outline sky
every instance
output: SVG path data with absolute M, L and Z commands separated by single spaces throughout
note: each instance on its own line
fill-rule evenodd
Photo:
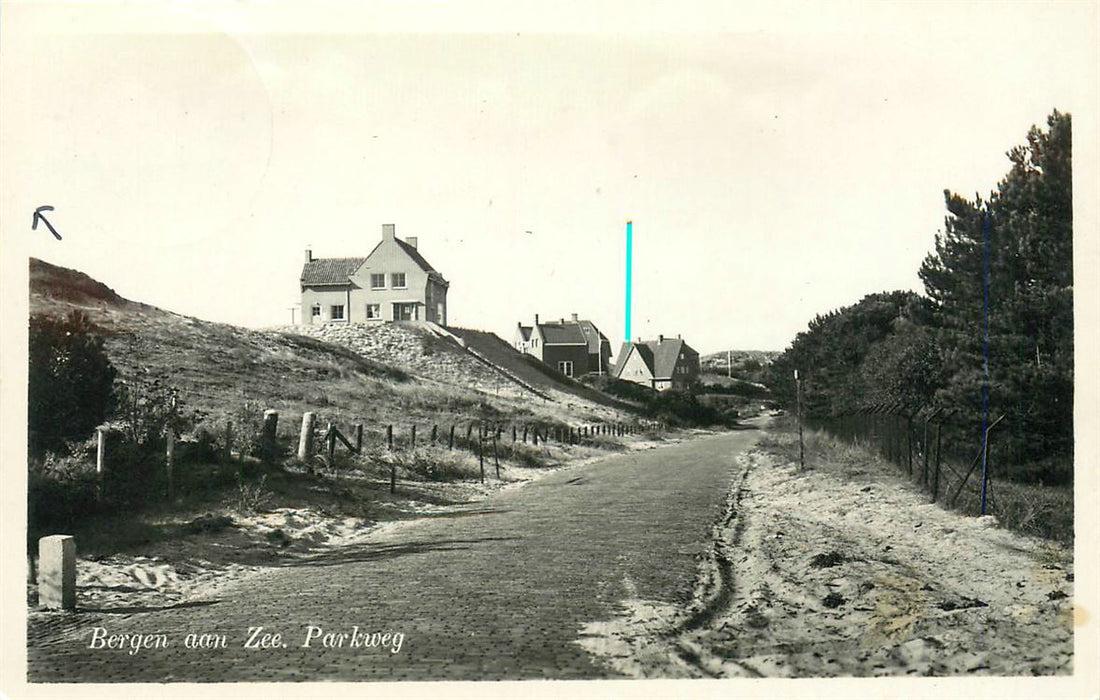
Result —
M 591 319 L 617 344 L 624 334 L 625 222 L 634 220 L 633 336 L 681 335 L 699 352 L 739 349 L 782 350 L 812 317 L 886 289 L 922 289 L 916 273 L 944 220 L 943 190 L 987 194 L 1009 170 L 1005 153 L 1055 109 L 1095 119 L 1097 66 L 1096 3 L 807 4 L 739 5 L 560 4 L 555 12 L 495 3 L 313 4 L 308 15 L 287 4 L 200 2 L 138 5 L 7 3 L 0 24 L 0 176 L 0 223 L 8 280 L 27 274 L 11 265 L 29 255 L 81 270 L 128 297 L 187 315 L 254 328 L 299 320 L 299 276 L 306 247 L 317 257 L 366 256 L 392 222 L 451 283 L 448 302 L 451 325 L 492 330 L 509 341 L 517 322 L 579 315 Z M 33 211 L 43 204 L 62 241 L 30 226 Z

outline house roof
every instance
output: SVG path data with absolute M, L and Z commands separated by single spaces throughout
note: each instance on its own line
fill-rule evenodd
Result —
M 339 258 L 318 258 L 305 263 L 301 274 L 301 284 L 305 286 L 344 285 L 349 283 L 349 279 L 366 261 L 383 242 L 379 242 L 367 257 Z M 441 274 L 431 266 L 415 247 L 398 238 L 394 238 L 394 241 L 404 253 L 408 255 L 419 268 L 428 273 L 429 276 L 444 284 L 448 284 Z
M 580 320 L 576 323 L 580 328 L 584 337 L 587 341 L 589 353 L 595 354 L 600 352 L 601 343 L 608 340 L 591 321 L 585 320 Z
M 636 349 L 654 378 L 659 379 L 671 378 L 680 354 L 684 349 L 695 353 L 681 338 L 666 338 L 662 340 L 643 341 L 639 343 L 625 342 L 620 349 L 619 356 L 615 364 L 615 377 L 619 376 L 631 349 Z
M 645 344 L 650 348 L 654 356 L 654 378 L 668 378 L 672 377 L 675 366 L 684 343 L 681 339 L 666 339 L 662 341 L 649 341 Z
M 322 285 L 345 285 L 349 283 L 349 278 L 365 262 L 367 258 L 356 257 L 354 258 L 327 258 L 315 259 L 305 263 L 301 275 L 301 284 L 309 286 Z
M 565 323 L 539 323 L 538 327 L 543 339 L 544 345 L 587 345 L 587 342 L 577 323 L 567 322 Z
M 532 327 L 528 326 L 524 326 L 520 325 L 519 330 L 523 341 L 529 341 L 531 337 Z
M 438 273 L 426 260 L 419 252 L 417 248 L 398 238 L 393 239 L 404 252 L 410 256 L 413 260 L 423 271 L 431 273 L 433 272 Z

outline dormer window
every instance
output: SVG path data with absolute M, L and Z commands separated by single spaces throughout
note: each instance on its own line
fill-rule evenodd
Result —
M 391 287 L 395 289 L 406 289 L 406 277 L 405 273 L 391 273 Z

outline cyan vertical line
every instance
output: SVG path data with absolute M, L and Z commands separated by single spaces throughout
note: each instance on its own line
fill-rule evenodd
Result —
M 986 507 L 988 468 L 987 458 L 988 448 L 988 404 L 989 382 L 989 287 L 990 265 L 990 226 L 988 205 L 983 217 L 984 260 L 983 265 L 983 368 L 982 391 L 982 464 L 981 504 L 980 509 L 981 515 L 985 515 Z
M 626 252 L 625 305 L 625 341 L 629 342 L 631 338 L 632 279 L 632 221 L 628 220 L 626 224 Z

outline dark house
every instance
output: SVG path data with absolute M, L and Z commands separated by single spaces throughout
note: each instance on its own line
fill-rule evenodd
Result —
M 697 382 L 700 369 L 698 353 L 679 337 L 675 338 L 667 338 L 662 335 L 655 341 L 624 342 L 621 348 L 612 374 L 617 378 L 645 385 L 660 390 L 671 388 L 681 389 L 689 387 Z
M 578 319 L 577 314 L 573 314 L 571 320 L 563 320 L 547 323 L 541 323 L 537 314 L 533 326 L 517 325 L 514 344 L 517 350 L 536 357 L 567 376 L 574 377 L 590 372 L 601 373 L 608 372 L 611 358 L 610 342 L 591 321 Z

